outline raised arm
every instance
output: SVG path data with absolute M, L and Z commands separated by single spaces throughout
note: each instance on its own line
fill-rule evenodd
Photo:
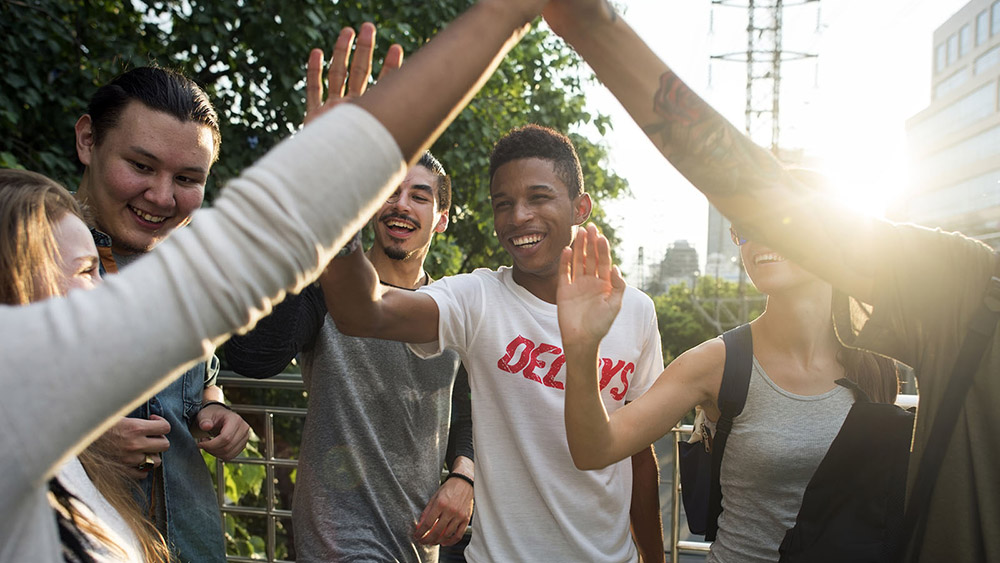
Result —
M 614 93 L 661 153 L 725 215 L 738 225 L 740 231 L 780 252 L 849 294 L 865 300 L 871 296 L 873 271 L 878 249 L 871 243 L 885 223 L 864 217 L 799 186 L 770 153 L 758 146 L 698 97 L 635 33 L 605 0 L 554 0 L 545 8 L 546 21 L 584 57 L 604 84 Z
M 437 340 L 439 312 L 436 302 L 426 294 L 387 287 L 380 284 L 377 271 L 360 250 L 360 244 L 355 244 L 352 253 L 334 258 L 319 279 L 323 290 L 327 308 L 339 331 L 350 336 L 369 337 L 412 343 L 427 343 Z
M 694 405 L 703 404 L 713 413 L 725 358 L 725 349 L 721 340 L 713 339 L 683 354 L 673 361 L 647 392 L 609 416 L 600 396 L 598 365 L 600 341 L 608 331 L 618 311 L 625 285 L 616 269 L 612 268 L 607 240 L 592 225 L 578 233 L 572 251 L 566 249 L 562 255 L 557 301 L 559 323 L 566 358 L 565 421 L 570 452 L 577 467 L 584 470 L 602 468 L 643 451 L 672 428 Z
M 545 4 L 545 0 L 482 0 L 471 7 L 412 56 L 405 65 L 409 72 L 394 72 L 384 77 L 363 96 L 354 101 L 372 114 L 391 131 L 411 166 L 450 123 L 491 75 L 504 55 L 516 44 Z M 420 110 L 415 112 L 412 104 L 400 99 L 400 91 L 406 92 L 406 100 L 420 100 Z
M 23 483 L 44 483 L 61 459 L 78 451 L 107 427 L 109 420 L 157 390 L 236 329 L 253 326 L 288 291 L 298 291 L 315 278 L 334 252 L 361 226 L 401 179 L 403 159 L 412 163 L 460 110 L 541 9 L 541 0 L 481 0 L 424 46 L 409 62 L 355 102 L 368 113 L 345 107 L 320 117 L 293 138 L 281 143 L 227 186 L 213 208 L 199 211 L 197 220 L 99 289 L 22 307 L 0 307 L 5 376 L 0 383 L 19 392 L 0 399 L 6 431 L 0 442 L 5 451 L 20 452 L 0 467 L 10 478 L 0 485 L 0 497 L 16 507 L 30 490 Z M 37 374 L 35 386 L 18 385 L 24 373 Z M 15 415 L 41 409 L 49 413 L 46 417 Z M 421 112 L 412 112 L 411 99 L 421 99 Z M 11 519 L 0 517 L 0 528 L 7 526 Z M 94 340 L 90 336 L 99 332 L 108 337 Z M 38 336 L 60 334 L 57 340 Z

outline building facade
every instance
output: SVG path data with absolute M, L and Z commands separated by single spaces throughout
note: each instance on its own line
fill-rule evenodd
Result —
M 982 240 L 995 248 L 1000 246 L 1000 104 L 1000 0 L 972 0 L 935 31 L 932 61 L 931 105 L 907 121 L 906 127 L 910 156 L 913 167 L 909 188 L 889 212 L 889 218 L 964 233 Z

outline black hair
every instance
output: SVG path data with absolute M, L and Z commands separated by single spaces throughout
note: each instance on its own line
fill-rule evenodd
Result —
M 583 174 L 577 153 L 571 141 L 567 136 L 552 129 L 535 124 L 529 124 L 510 131 L 496 143 L 490 156 L 489 178 L 491 182 L 498 168 L 512 161 L 527 158 L 539 158 L 552 162 L 556 176 L 568 187 L 570 198 L 576 198 L 584 192 Z
M 218 115 L 205 92 L 194 82 L 176 71 L 153 66 L 135 68 L 121 74 L 97 90 L 89 101 L 87 112 L 90 116 L 95 142 L 99 144 L 106 133 L 116 126 L 121 115 L 130 102 L 137 101 L 151 109 L 169 114 L 184 122 L 191 121 L 208 126 L 212 131 L 214 143 L 214 158 L 218 157 L 221 138 Z
M 437 158 L 429 151 L 425 151 L 421 157 L 417 164 L 425 168 L 434 173 L 438 177 L 437 188 L 438 211 L 446 211 L 450 209 L 451 201 L 451 178 L 447 174 L 443 166 Z

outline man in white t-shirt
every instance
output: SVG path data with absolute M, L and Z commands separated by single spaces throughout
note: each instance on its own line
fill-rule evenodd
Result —
M 512 131 L 498 142 L 491 156 L 490 173 L 495 230 L 514 266 L 448 277 L 415 293 L 379 288 L 377 273 L 358 251 L 334 261 L 321 279 L 329 311 L 342 333 L 405 341 L 421 356 L 433 356 L 448 348 L 457 351 L 468 370 L 472 396 L 477 475 L 473 539 L 465 554 L 468 561 L 637 561 L 656 562 L 664 559 L 658 497 L 658 470 L 651 448 L 599 471 L 576 470 L 569 453 L 563 419 L 565 365 L 555 303 L 560 252 L 572 242 L 576 227 L 588 219 L 593 202 L 585 192 L 578 158 L 569 138 L 550 129 L 531 125 Z M 606 408 L 612 412 L 646 391 L 664 367 L 652 300 L 633 288 L 627 289 L 621 314 L 602 344 L 601 389 Z

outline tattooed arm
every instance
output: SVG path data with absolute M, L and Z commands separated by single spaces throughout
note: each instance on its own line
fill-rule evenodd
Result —
M 837 203 L 800 186 L 768 151 L 758 146 L 713 109 L 660 60 L 605 0 L 552 0 L 543 14 L 550 26 L 579 52 L 666 158 L 726 216 L 734 222 L 742 234 L 766 244 L 835 285 L 838 289 L 864 300 L 871 295 L 876 246 L 870 243 L 884 223 L 855 214 Z

